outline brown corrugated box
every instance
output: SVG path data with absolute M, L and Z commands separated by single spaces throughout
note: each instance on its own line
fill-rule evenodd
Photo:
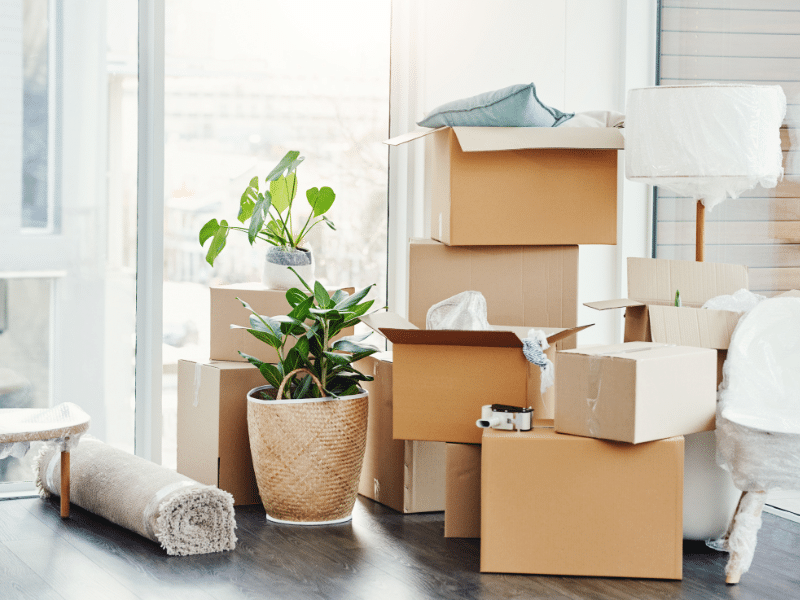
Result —
M 444 538 L 480 538 L 481 450 L 481 446 L 476 444 L 463 444 L 447 443 L 446 448 L 446 479 L 444 529 Z
M 625 146 L 620 130 L 613 128 L 561 128 L 445 127 L 439 129 L 414 132 L 388 140 L 387 144 L 395 146 L 426 136 L 430 139 L 426 148 L 432 164 L 431 238 L 453 246 L 492 245 L 549 245 L 616 244 L 617 172 L 617 153 Z
M 731 336 L 741 315 L 737 312 L 701 309 L 702 305 L 711 298 L 721 295 L 732 294 L 740 289 L 749 289 L 748 275 L 746 266 L 703 262 L 637 258 L 629 258 L 627 268 L 628 298 L 588 303 L 584 305 L 599 310 L 626 308 L 624 342 L 649 341 L 716 349 L 718 353 L 718 384 L 721 380 L 721 371 Z M 681 307 L 674 307 L 676 290 L 680 291 Z
M 713 349 L 646 342 L 633 342 L 613 345 L 594 346 L 559 352 L 556 373 L 558 400 L 555 409 L 555 428 L 557 432 L 636 444 L 715 429 L 717 357 Z
M 391 353 L 379 353 L 357 362 L 355 367 L 367 375 L 374 376 L 374 381 L 361 383 L 369 393 L 369 411 L 366 450 L 359 487 L 359 494 L 404 513 L 439 511 L 444 510 L 445 494 L 445 443 L 433 442 L 394 440 L 392 436 L 393 411 L 392 392 L 392 374 L 393 366 Z
M 214 485 L 232 494 L 236 505 L 259 504 L 260 500 L 251 459 L 246 416 L 247 393 L 252 389 L 266 383 L 258 370 L 248 363 L 215 361 L 206 363 L 180 360 L 178 364 L 177 463 L 177 472 L 206 485 Z
M 385 312 L 362 317 L 363 322 L 386 337 L 393 345 L 394 358 L 393 381 L 393 435 L 395 439 L 472 443 L 481 443 L 481 434 L 475 423 L 484 404 L 496 402 L 523 407 L 544 404 L 538 384 L 534 383 L 540 374 L 531 372 L 531 368 L 539 369 L 527 361 L 522 352 L 522 341 L 530 329 L 526 327 L 501 327 L 488 331 L 421 330 L 397 314 Z M 574 334 L 588 326 L 572 328 L 542 328 L 551 344 Z
M 549 575 L 682 579 L 682 520 L 684 441 L 682 437 L 636 445 L 559 434 L 550 429 L 536 429 L 526 432 L 484 430 L 481 473 L 481 572 L 538 574 Z
M 465 291 L 479 291 L 486 297 L 489 322 L 515 326 L 575 327 L 577 323 L 578 301 L 578 246 L 473 246 L 453 247 L 430 239 L 411 239 L 409 245 L 409 322 L 421 329 L 425 329 L 427 312 L 432 305 Z M 570 337 L 557 343 L 559 349 L 575 348 L 576 338 Z
M 278 359 L 276 351 L 265 343 L 260 341 L 243 329 L 231 329 L 230 325 L 249 326 L 251 312 L 243 306 L 237 297 L 247 302 L 258 314 L 269 317 L 289 314 L 291 307 L 286 298 L 286 290 L 274 290 L 266 288 L 261 283 L 241 283 L 221 286 L 210 286 L 210 360 L 233 361 L 244 361 L 238 351 L 251 355 L 264 362 L 276 363 Z M 353 327 L 342 331 L 339 337 L 353 335 Z M 286 346 L 287 351 L 295 344 L 291 337 Z M 349 293 L 354 293 L 354 288 L 342 288 Z

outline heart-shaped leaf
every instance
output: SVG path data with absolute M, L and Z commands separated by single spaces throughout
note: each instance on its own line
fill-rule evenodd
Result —
M 335 194 L 330 187 L 325 186 L 321 188 L 315 196 L 314 201 L 309 197 L 309 202 L 313 208 L 315 217 L 320 216 L 327 212 L 331 207 L 335 199 Z

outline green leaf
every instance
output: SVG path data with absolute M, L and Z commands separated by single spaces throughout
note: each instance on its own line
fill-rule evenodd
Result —
M 327 318 L 332 319 L 339 317 L 340 315 L 339 311 L 333 308 L 326 309 L 318 308 L 312 308 L 308 310 L 312 315 L 316 315 Z
M 274 218 L 269 221 L 267 225 L 267 229 L 269 237 L 273 237 L 280 241 L 278 245 L 286 246 L 289 245 L 285 234 L 285 230 L 284 226 L 282 222 Z
M 286 354 L 283 364 L 284 373 L 286 374 L 302 366 L 305 361 L 305 357 L 301 356 L 300 352 L 298 351 L 297 347 L 292 347 Z
M 283 377 L 281 370 L 275 365 L 267 363 L 263 363 L 258 367 L 261 374 L 262 374 L 269 384 L 276 388 L 279 388 Z
M 358 304 L 369 292 L 374 285 L 374 284 L 357 292 L 345 299 L 338 303 L 335 308 L 339 310 L 345 310 Z
M 329 228 L 333 230 L 336 230 L 336 228 L 334 224 L 331 220 L 324 216 L 323 215 L 323 219 Z
M 278 337 L 273 334 L 269 332 L 254 329 L 250 328 L 242 328 L 247 331 L 257 339 L 267 344 L 271 347 L 277 350 L 281 348 L 281 341 Z
M 265 196 L 258 200 L 252 212 L 252 216 L 248 231 L 248 239 L 251 245 L 254 243 L 258 234 L 261 230 L 271 205 L 271 196 L 268 191 Z
M 309 204 L 313 209 L 316 203 L 319 192 L 319 189 L 316 187 L 312 187 L 306 191 L 306 196 Z
M 239 355 L 246 360 L 251 364 L 258 368 L 259 368 L 264 362 L 254 357 L 244 353 L 238 350 Z
M 295 392 L 294 396 L 298 399 L 309 398 L 313 397 L 311 394 L 316 387 L 313 382 L 312 378 L 308 375 L 302 379 L 300 384 Z
M 295 198 L 297 190 L 297 177 L 295 173 L 291 173 L 286 176 L 285 180 L 287 187 L 287 191 L 290 203 Z
M 286 293 L 286 298 L 289 303 L 293 308 L 305 301 L 309 297 L 297 288 L 290 288 Z
M 217 219 L 210 219 L 201 229 L 199 236 L 200 245 L 203 246 L 207 240 L 215 235 L 220 226 Z
M 291 172 L 295 170 L 304 159 L 299 156 L 299 151 L 289 151 L 265 178 L 265 181 L 270 182 L 280 177 L 286 171 Z
M 302 322 L 309 318 L 309 310 L 313 307 L 314 297 L 304 297 L 303 301 L 298 304 L 288 315 L 290 317 Z
M 314 293 L 318 306 L 325 309 L 331 307 L 331 301 L 330 297 L 322 284 L 317 280 L 314 285 Z
M 258 189 L 258 177 L 256 176 L 249 182 L 248 186 L 243 193 L 240 200 L 240 210 L 237 219 L 243 223 L 252 216 L 255 200 L 259 198 Z
M 226 243 L 226 240 L 229 230 L 227 221 L 223 220 L 219 223 L 219 228 L 214 233 L 213 238 L 206 256 L 206 261 L 212 266 L 216 258 L 224 248 Z
M 335 199 L 335 194 L 330 187 L 325 186 L 321 188 L 314 198 L 313 203 L 311 197 L 308 197 L 309 202 L 314 210 L 314 216 L 317 217 L 322 215 L 330 209 Z
M 313 291 L 305 281 L 297 272 L 294 268 L 290 267 L 288 267 L 298 278 L 303 285 L 308 291 L 311 294 L 315 293 Z
M 305 363 L 310 351 L 310 345 L 308 339 L 304 336 L 297 339 L 294 348 L 296 349 L 303 359 L 304 364 Z
M 285 178 L 282 177 L 276 180 L 270 181 L 270 192 L 272 196 L 272 205 L 277 210 L 279 214 L 288 208 L 289 204 L 289 200 Z
M 348 341 L 353 343 L 357 343 L 361 342 L 365 340 L 375 334 L 372 332 L 361 334 L 354 334 L 356 335 L 342 337 L 339 341 Z
M 379 350 L 372 345 L 364 346 L 356 344 L 346 339 L 340 339 L 333 344 L 332 348 L 337 351 L 346 352 L 353 354 L 372 351 L 376 352 Z
M 336 290 L 332 296 L 331 295 L 331 300 L 334 305 L 338 304 L 340 302 L 348 297 L 349 297 L 349 293 L 344 290 Z

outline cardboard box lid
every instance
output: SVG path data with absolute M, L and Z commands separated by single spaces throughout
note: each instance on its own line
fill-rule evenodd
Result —
M 589 127 L 585 128 L 531 127 L 452 127 L 463 152 L 495 151 L 546 148 L 581 149 L 624 149 L 624 138 L 618 128 Z M 448 128 L 449 127 L 421 130 L 400 135 L 385 141 L 386 145 L 397 146 Z
M 640 258 L 630 257 L 627 264 L 628 299 L 609 300 L 598 302 L 585 303 L 585 306 L 599 310 L 647 305 L 674 305 L 676 290 L 680 291 L 681 306 L 700 308 L 707 300 L 720 295 L 733 293 L 743 288 L 749 289 L 747 266 L 691 261 Z
M 393 312 L 378 312 L 361 318 L 362 322 L 383 335 L 394 344 L 494 347 L 523 348 L 522 340 L 526 338 L 531 327 L 497 327 L 493 330 L 476 331 L 466 330 L 421 330 L 402 317 Z M 591 325 L 569 328 L 534 328 L 543 330 L 550 344 L 575 334 Z

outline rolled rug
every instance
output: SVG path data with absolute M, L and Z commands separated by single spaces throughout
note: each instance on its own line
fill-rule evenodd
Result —
M 90 436 L 85 436 L 77 447 L 71 451 L 71 502 L 82 508 L 161 544 L 169 555 L 189 555 L 210 553 L 234 549 L 237 539 L 234 532 L 236 526 L 232 495 L 213 486 L 206 486 L 166 468 L 108 445 Z M 54 444 L 46 444 L 35 461 L 36 484 L 41 497 L 45 498 L 60 491 L 60 451 Z

